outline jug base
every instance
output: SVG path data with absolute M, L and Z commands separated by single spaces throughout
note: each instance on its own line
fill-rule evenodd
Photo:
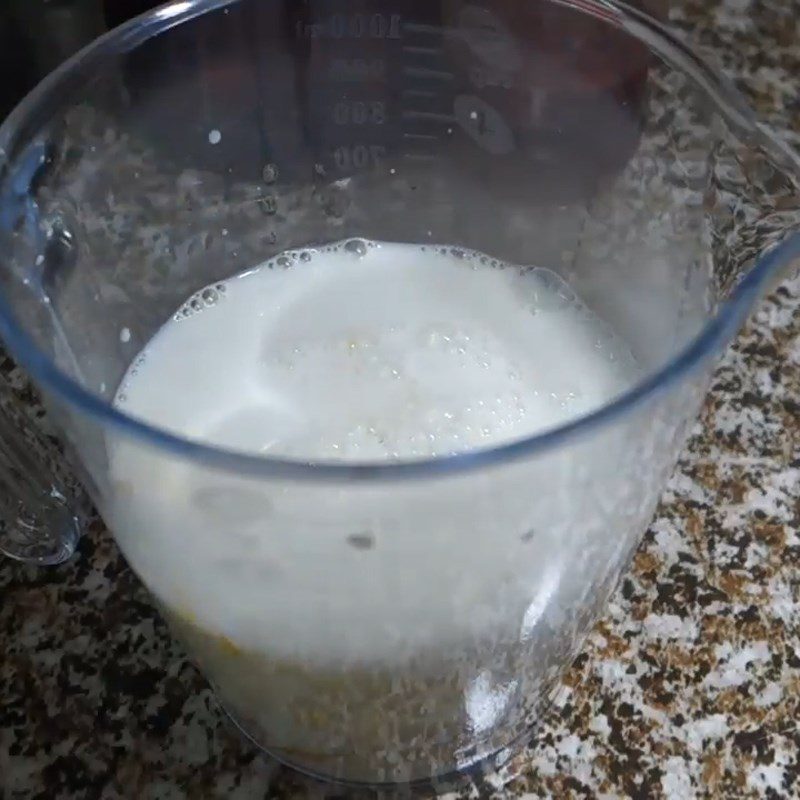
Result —
M 243 737 L 270 759 L 308 779 L 318 782 L 353 789 L 392 791 L 402 789 L 433 789 L 439 794 L 457 790 L 471 781 L 478 780 L 502 768 L 525 747 L 532 735 L 532 730 L 517 736 L 504 746 L 484 754 L 477 754 L 474 758 L 466 760 L 456 768 L 427 776 L 401 781 L 369 780 L 353 779 L 314 768 L 300 762 L 280 750 L 271 748 L 261 742 L 235 714 L 224 703 L 215 692 L 220 708 Z

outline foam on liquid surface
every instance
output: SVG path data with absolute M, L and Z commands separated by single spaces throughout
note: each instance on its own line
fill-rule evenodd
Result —
M 441 456 L 516 441 L 597 409 L 629 386 L 638 372 L 629 350 L 552 271 L 505 266 L 483 255 L 448 247 L 390 244 L 355 240 L 320 249 L 290 252 L 192 297 L 145 347 L 121 385 L 115 403 L 126 412 L 182 436 L 242 452 L 314 461 L 381 462 Z M 306 658 L 338 653 L 363 659 L 391 657 L 392 647 L 426 645 L 497 623 L 477 612 L 495 602 L 498 583 L 511 595 L 518 588 L 508 577 L 520 557 L 514 549 L 526 535 L 527 499 L 486 511 L 470 507 L 474 486 L 432 487 L 431 496 L 409 502 L 392 486 L 353 490 L 244 480 L 117 442 L 111 445 L 112 474 L 124 488 L 113 514 L 115 530 L 131 561 L 164 602 L 208 628 L 249 647 L 267 647 Z M 528 591 L 531 576 L 519 575 L 520 591 Z
M 504 268 L 482 255 L 449 248 L 370 243 L 354 240 L 326 250 L 290 252 L 225 283 L 205 289 L 190 300 L 148 345 L 118 394 L 117 403 L 128 412 L 181 435 L 248 453 L 320 460 L 377 461 L 441 456 L 523 438 L 599 407 L 619 391 L 632 368 L 630 353 L 552 271 Z

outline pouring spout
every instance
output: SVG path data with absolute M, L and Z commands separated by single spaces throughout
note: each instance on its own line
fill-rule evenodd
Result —
M 756 122 L 744 137 L 740 131 L 726 130 L 713 154 L 706 204 L 713 225 L 715 253 L 715 282 L 720 301 L 734 302 L 741 289 L 758 287 L 758 297 L 766 294 L 798 267 L 800 230 L 800 156 L 765 125 Z

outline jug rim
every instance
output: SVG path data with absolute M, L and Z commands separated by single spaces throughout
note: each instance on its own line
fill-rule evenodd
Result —
M 459 474 L 534 457 L 610 425 L 687 379 L 709 359 L 720 354 L 733 338 L 756 303 L 786 266 L 800 257 L 800 233 L 789 233 L 783 241 L 761 256 L 695 338 L 664 365 L 609 402 L 591 412 L 525 438 L 496 446 L 426 459 L 386 462 L 345 462 L 297 460 L 247 454 L 184 438 L 127 414 L 91 392 L 60 370 L 16 321 L 7 298 L 0 293 L 0 334 L 12 355 L 42 389 L 72 409 L 110 429 L 150 446 L 205 466 L 254 477 L 343 481 L 363 481 L 416 479 Z M 602 19 L 629 32 L 674 67 L 688 74 L 710 97 L 718 111 L 734 130 L 742 132 L 791 165 L 794 176 L 800 178 L 800 157 L 758 120 L 743 97 L 719 72 L 660 21 L 620 0 L 546 0 Z M 148 39 L 197 16 L 235 4 L 238 0 L 176 0 L 139 16 L 106 33 L 65 62 L 33 89 L 0 126 L 0 170 L 9 164 L 9 145 L 66 85 L 78 66 L 102 62 L 102 58 L 132 49 Z

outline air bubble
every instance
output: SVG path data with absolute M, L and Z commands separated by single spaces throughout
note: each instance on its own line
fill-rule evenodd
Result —
M 276 260 L 277 265 L 283 268 L 289 268 L 291 265 L 291 260 L 286 256 L 279 256 Z
M 344 250 L 349 253 L 363 258 L 367 251 L 367 246 L 366 242 L 360 239 L 352 239 L 345 243 Z
M 300 255 L 300 260 L 303 262 L 307 263 L 311 261 L 312 259 L 312 254 L 307 251 L 303 251 Z
M 465 255 L 464 251 L 456 248 L 451 248 L 450 252 L 452 256 L 458 259 L 464 259 Z
M 535 292 L 537 310 L 550 311 L 560 311 L 570 307 L 581 308 L 582 304 L 567 283 L 556 273 L 548 269 L 536 268 L 530 273 L 535 276 L 544 290 Z
M 198 312 L 202 310 L 203 306 L 202 302 L 198 297 L 194 297 L 190 302 L 190 307 L 194 312 Z
M 202 291 L 201 297 L 206 306 L 211 306 L 215 305 L 218 300 L 218 295 L 217 291 L 213 288 L 208 288 Z

